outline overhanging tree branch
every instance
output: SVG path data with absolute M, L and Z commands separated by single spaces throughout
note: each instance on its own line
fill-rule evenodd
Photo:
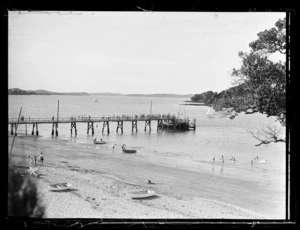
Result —
M 267 125 L 266 128 L 260 131 L 256 131 L 256 134 L 255 132 L 251 130 L 247 130 L 247 132 L 251 134 L 252 136 L 253 137 L 259 141 L 261 142 L 259 143 L 254 146 L 259 146 L 263 144 L 277 143 L 280 142 L 286 143 L 286 139 L 284 138 L 278 137 L 282 134 L 282 130 L 274 126 Z

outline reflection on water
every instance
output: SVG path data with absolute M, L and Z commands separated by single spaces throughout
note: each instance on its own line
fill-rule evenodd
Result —
M 224 168 L 224 167 L 223 163 L 220 169 L 220 173 L 222 176 Z

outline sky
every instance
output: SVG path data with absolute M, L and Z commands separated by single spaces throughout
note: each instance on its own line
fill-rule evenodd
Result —
M 132 94 L 140 93 L 145 94 L 156 93 L 189 94 L 200 93 L 211 90 L 215 92 L 219 92 L 232 86 L 232 78 L 230 74 L 233 68 L 238 68 L 242 65 L 238 55 L 239 51 L 250 51 L 249 43 L 257 39 L 257 33 L 272 28 L 277 20 L 286 16 L 284 12 L 249 13 L 245 12 L 228 13 L 218 12 L 70 12 L 10 11 L 8 22 L 8 65 L 8 88 L 18 88 L 26 90 L 34 90 L 41 89 L 57 92 L 85 92 L 89 93 L 106 92 Z

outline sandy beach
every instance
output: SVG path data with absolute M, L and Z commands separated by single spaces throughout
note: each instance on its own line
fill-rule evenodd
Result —
M 37 164 L 39 178 L 32 176 L 38 188 L 40 199 L 45 208 L 45 218 L 177 218 L 218 219 L 222 218 L 229 219 L 263 219 L 284 218 L 285 212 L 285 201 L 284 196 L 285 185 L 283 180 L 276 180 L 263 174 L 259 177 L 243 176 L 243 172 L 228 165 L 224 167 L 217 164 L 212 168 L 211 164 L 167 156 L 151 155 L 146 155 L 139 151 L 135 154 L 124 154 L 118 146 L 114 149 L 110 148 L 102 148 L 92 144 L 79 143 L 75 141 L 56 138 L 23 137 L 18 136 L 15 141 L 11 159 L 16 170 L 23 174 L 28 174 L 28 170 L 19 166 L 29 167 L 28 156 L 38 156 L 42 151 L 45 157 L 44 165 Z M 145 199 L 132 199 L 128 193 L 141 190 L 153 190 L 158 196 Z M 72 186 L 69 190 L 57 192 L 49 191 L 48 184 L 69 182 Z M 222 169 L 233 173 L 222 174 Z M 9 147 L 13 138 L 9 137 Z M 147 184 L 149 179 L 155 184 Z M 237 173 L 240 177 L 233 175 Z

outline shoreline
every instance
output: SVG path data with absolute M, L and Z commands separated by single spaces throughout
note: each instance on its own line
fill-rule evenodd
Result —
M 209 108 L 209 106 L 204 104 L 190 103 L 186 103 L 184 104 L 179 104 L 182 105 L 195 106 L 208 106 Z
M 207 173 L 203 171 L 195 172 L 190 170 L 183 164 L 181 168 L 177 168 L 175 163 L 170 160 L 167 164 L 158 162 L 164 162 L 169 159 L 160 158 L 156 160 L 141 154 L 132 155 L 122 154 L 118 151 L 109 151 L 101 149 L 101 152 L 93 146 L 86 146 L 59 139 L 51 140 L 36 138 L 16 138 L 12 155 L 16 164 L 22 165 L 27 156 L 33 153 L 38 154 L 42 148 L 45 156 L 45 165 L 40 167 L 39 171 L 41 178 L 32 177 L 36 181 L 42 202 L 46 207 L 46 218 L 168 218 L 251 219 L 270 219 L 273 215 L 262 214 L 248 208 L 247 199 L 239 198 L 245 202 L 244 207 L 229 202 L 231 193 L 238 194 L 242 192 L 251 194 L 258 186 L 254 183 Z M 139 200 L 134 200 L 127 196 L 129 192 L 146 189 L 153 190 L 159 195 L 155 198 Z M 50 192 L 47 186 L 52 183 L 61 183 L 67 182 L 72 184 L 71 190 L 63 192 Z M 263 201 L 265 196 L 259 197 L 255 194 L 248 199 Z M 156 184 L 146 184 L 149 178 Z M 249 191 L 243 191 L 246 187 Z
M 183 105 L 198 106 L 206 106 L 210 107 L 211 106 L 204 104 L 206 103 L 200 102 L 195 101 L 187 100 L 182 102 L 184 102 L 185 103 L 179 105 Z

